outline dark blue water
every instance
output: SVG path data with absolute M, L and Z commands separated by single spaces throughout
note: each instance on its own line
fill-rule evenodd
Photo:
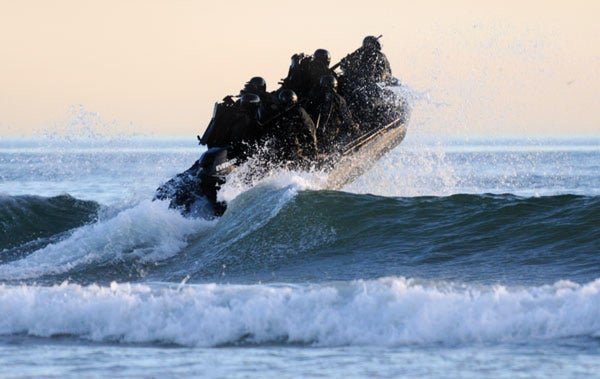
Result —
M 342 191 L 323 190 L 324 176 L 319 173 L 278 172 L 250 189 L 234 175 L 220 194 L 231 206 L 220 220 L 187 219 L 161 202 L 150 202 L 154 188 L 174 174 L 188 167 L 201 151 L 190 140 L 142 139 L 77 141 L 0 140 L 0 350 L 1 375 L 121 375 L 304 376 L 317 374 L 347 376 L 443 376 L 450 371 L 459 376 L 574 376 L 595 374 L 600 367 L 600 138 L 540 139 L 423 140 L 410 138 L 379 162 L 377 166 Z

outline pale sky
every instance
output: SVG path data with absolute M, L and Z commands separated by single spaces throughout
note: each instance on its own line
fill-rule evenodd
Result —
M 271 90 L 287 73 L 291 54 L 298 52 L 312 53 L 316 48 L 329 48 L 335 62 L 359 46 L 364 36 L 383 34 L 383 45 L 395 76 L 420 95 L 409 128 L 435 134 L 495 135 L 500 134 L 600 134 L 600 1 L 342 1 L 173 1 L 90 1 L 82 0 L 26 1 L 0 0 L 0 135 L 18 135 L 56 131 L 84 116 L 73 111 L 80 105 L 97 120 L 94 128 L 145 135 L 194 135 L 202 132 L 209 120 L 214 102 L 229 94 L 234 94 L 254 75 L 264 76 Z

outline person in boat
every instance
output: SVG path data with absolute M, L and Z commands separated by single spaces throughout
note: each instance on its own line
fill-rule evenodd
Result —
M 228 146 L 232 123 L 240 123 L 236 120 L 243 114 L 249 112 L 250 118 L 256 118 L 255 112 L 248 106 L 248 97 L 244 103 L 242 99 L 245 94 L 252 94 L 257 95 L 260 99 L 260 108 L 270 105 L 274 105 L 276 101 L 272 101 L 272 95 L 266 92 L 266 81 L 261 77 L 257 76 L 252 78 L 246 83 L 237 96 L 228 95 L 219 103 L 215 105 L 215 110 L 212 118 L 202 138 L 199 138 L 200 144 L 205 145 L 209 148 Z M 268 113 L 263 110 L 263 113 Z
M 389 61 L 385 55 L 381 50 L 382 46 L 377 37 L 372 36 L 368 36 L 363 39 L 362 47 L 342 59 L 340 66 L 346 78 L 351 81 L 363 85 L 370 83 L 381 83 L 379 82 L 391 83 L 393 78 Z
M 331 61 L 331 55 L 329 51 L 325 49 L 317 49 L 314 53 L 312 59 L 309 72 L 310 90 L 314 89 L 319 87 L 321 77 L 328 75 L 333 75 L 333 73 L 329 66 Z
M 259 119 L 260 96 L 252 93 L 244 93 L 237 102 L 227 96 L 222 103 L 218 104 L 214 116 L 200 141 L 201 144 L 205 144 L 208 148 L 219 147 L 230 147 L 231 153 L 231 157 L 242 160 L 252 153 L 252 148 L 260 136 L 261 133 Z
M 352 115 L 344 98 L 337 93 L 338 80 L 332 75 L 325 75 L 320 78 L 320 85 L 312 91 L 307 106 L 307 111 L 316 124 L 317 145 L 320 153 L 331 153 L 333 149 L 341 143 L 345 142 L 359 134 L 359 125 L 353 121 Z
M 271 150 L 275 160 L 292 167 L 308 167 L 317 157 L 316 127 L 311 118 L 306 111 L 298 102 L 298 97 L 295 92 L 289 89 L 282 89 L 279 94 L 281 110 L 280 116 L 275 119 L 272 126 L 269 131 L 271 138 Z
M 282 82 L 282 89 L 291 89 L 303 100 L 308 96 L 311 90 L 319 85 L 320 76 L 331 74 L 333 73 L 329 66 L 331 59 L 331 55 L 329 51 L 325 49 L 316 49 L 312 56 L 307 56 L 302 53 L 293 55 L 288 75 Z
M 261 102 L 260 97 L 253 93 L 245 93 L 240 99 L 240 105 L 238 115 L 230 126 L 229 134 L 226 146 L 231 146 L 230 151 L 230 157 L 243 161 L 249 156 L 253 154 L 255 145 L 260 137 L 262 133 L 259 121 L 259 109 Z
M 260 98 L 260 105 L 259 110 L 260 118 L 264 119 L 268 119 L 277 114 L 278 110 L 277 101 L 278 103 L 277 93 L 273 93 L 267 92 L 267 88 L 266 81 L 260 75 L 252 78 L 248 81 L 240 92 L 240 97 L 248 93 L 257 94 Z
M 341 87 L 341 91 L 356 119 L 365 131 L 375 127 L 381 120 L 381 113 L 387 111 L 387 105 L 386 98 L 389 94 L 379 85 L 383 83 L 390 84 L 394 81 L 388 59 L 381 51 L 381 44 L 377 37 L 368 36 L 364 39 L 361 47 L 341 60 L 339 64 L 343 73 Z
M 259 76 L 255 76 L 250 79 L 244 86 L 242 90 L 240 90 L 240 96 L 250 92 L 259 96 L 266 94 L 266 82 L 263 78 Z

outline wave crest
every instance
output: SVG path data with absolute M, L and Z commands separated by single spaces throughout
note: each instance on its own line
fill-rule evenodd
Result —
M 448 283 L 423 283 L 410 279 L 391 277 L 377 280 L 315 285 L 221 285 L 213 284 L 172 286 L 119 284 L 83 286 L 65 283 L 50 287 L 26 286 L 0 286 L 0 308 L 4 311 L 0 326 L 0 335 L 23 334 L 45 337 L 57 335 L 69 335 L 90 340 L 132 343 L 171 343 L 188 346 L 216 346 L 226 344 L 298 343 L 325 346 L 364 345 L 397 346 L 411 344 L 457 344 L 479 342 L 520 342 L 535 339 L 560 338 L 574 336 L 598 336 L 600 329 L 600 279 L 583 285 L 562 281 L 549 285 L 535 287 L 473 286 Z
M 214 224 L 214 222 L 198 219 L 186 219 L 177 210 L 169 209 L 166 202 L 143 201 L 134 207 L 120 212 L 115 217 L 78 228 L 68 238 L 40 249 L 19 260 L 10 262 L 0 266 L 0 279 L 9 280 L 19 280 L 39 277 L 43 275 L 56 275 L 78 269 L 84 269 L 109 262 L 130 261 L 155 262 L 170 258 L 187 245 L 187 237 Z

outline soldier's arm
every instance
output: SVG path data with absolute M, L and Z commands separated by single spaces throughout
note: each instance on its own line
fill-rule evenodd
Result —
M 383 72 L 385 76 L 384 80 L 386 81 L 390 81 L 394 78 L 393 77 L 391 69 L 391 66 L 386 56 L 382 52 L 381 56 L 381 60 L 383 68 Z
M 316 128 L 312 120 L 309 115 L 305 112 L 301 112 L 301 130 L 298 131 L 297 138 L 298 145 L 300 148 L 300 155 L 305 159 L 315 159 L 317 155 Z
M 339 109 L 343 124 L 345 130 L 349 131 L 353 135 L 359 134 L 359 125 L 353 120 L 351 112 L 347 105 L 346 101 L 340 96 Z
M 299 151 L 298 155 L 303 159 L 308 160 L 314 160 L 317 156 L 317 148 L 316 143 L 305 135 L 296 139 L 296 140 L 299 147 Z

